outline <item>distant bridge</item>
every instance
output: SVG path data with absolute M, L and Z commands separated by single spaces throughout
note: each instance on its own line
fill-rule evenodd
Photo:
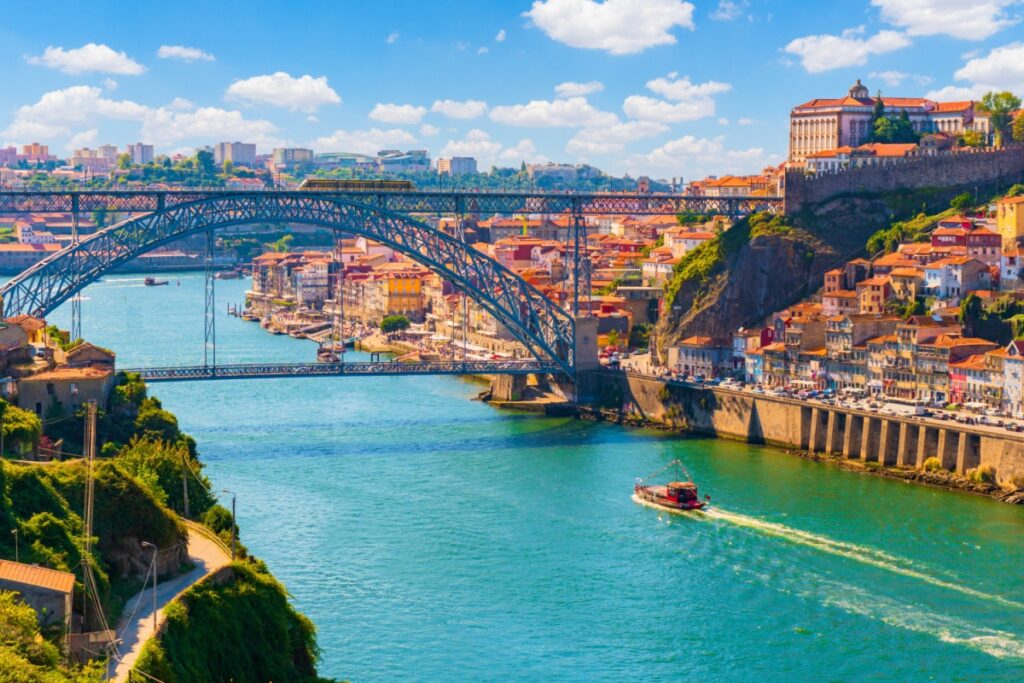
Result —
M 101 210 L 132 213 L 153 212 L 218 197 L 263 194 L 285 195 L 291 197 L 327 197 L 403 214 L 472 214 L 491 215 L 532 214 L 607 215 L 672 215 L 689 212 L 707 215 L 741 216 L 760 211 L 781 212 L 783 197 L 746 196 L 718 197 L 677 194 L 515 192 L 454 190 L 450 191 L 353 191 L 269 189 L 257 191 L 211 188 L 206 189 L 154 190 L 0 190 L 0 213 L 66 212 L 73 213 Z
M 586 217 L 596 215 L 672 215 L 684 212 L 738 216 L 757 211 L 779 211 L 783 200 L 776 197 L 699 197 L 666 194 L 580 193 L 287 190 L 240 191 L 219 189 L 165 190 L 0 190 L 0 213 L 71 212 L 75 229 L 71 245 L 41 260 L 0 287 L 3 315 L 30 314 L 42 318 L 69 299 L 72 306 L 72 336 L 80 336 L 79 291 L 107 272 L 151 250 L 190 235 L 206 235 L 207 247 L 206 317 L 204 363 L 196 367 L 147 369 L 142 374 L 151 381 L 255 377 L 388 374 L 497 374 L 550 371 L 574 377 L 576 369 L 577 317 L 590 312 L 579 301 L 589 298 L 590 283 Z M 311 225 L 330 229 L 337 235 L 358 234 L 385 245 L 434 271 L 481 307 L 534 357 L 536 364 L 503 365 L 499 362 L 444 364 L 333 364 L 217 366 L 212 266 L 215 230 L 266 223 Z M 569 217 L 565 253 L 572 287 L 569 310 L 557 304 L 513 271 L 465 242 L 460 223 L 452 235 L 429 225 L 422 218 L 442 214 L 464 217 L 472 215 L 548 214 Z M 98 210 L 129 214 L 130 218 L 79 239 L 76 228 L 79 214 Z M 579 348 L 588 349 L 595 343 L 592 338 Z
M 554 374 L 563 371 L 557 364 L 529 360 L 515 361 L 448 360 L 423 362 L 378 361 L 364 362 L 231 364 L 211 366 L 160 367 L 127 369 L 128 373 L 138 373 L 146 383 L 158 382 L 237 379 L 261 379 L 291 377 L 377 376 L 410 375 L 497 375 Z

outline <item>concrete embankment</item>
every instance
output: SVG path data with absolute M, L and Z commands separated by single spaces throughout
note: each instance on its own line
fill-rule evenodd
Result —
M 1024 435 L 984 426 L 971 426 L 937 420 L 888 415 L 717 387 L 707 388 L 617 372 L 597 371 L 580 376 L 582 394 L 590 397 L 590 414 L 605 418 L 618 416 L 620 420 L 799 451 L 817 457 L 831 457 L 869 471 L 898 473 L 900 478 L 996 494 L 1024 483 Z M 992 468 L 996 485 L 976 485 L 965 477 L 977 468 Z M 942 465 L 938 473 L 922 471 L 933 457 Z

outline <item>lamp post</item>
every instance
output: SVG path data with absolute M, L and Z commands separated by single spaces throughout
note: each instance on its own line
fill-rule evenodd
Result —
M 236 531 L 237 527 L 236 522 L 236 493 L 227 489 L 223 489 L 222 492 L 231 494 L 232 498 L 231 519 L 231 559 L 233 563 L 236 556 Z
M 13 529 L 11 533 L 14 537 L 15 548 L 16 562 L 20 562 L 19 551 L 19 529 Z
M 157 615 L 157 584 L 158 580 L 157 573 L 157 554 L 158 550 L 156 546 L 149 542 L 144 541 L 140 544 L 144 548 L 148 548 L 152 550 L 152 560 L 151 560 L 153 576 L 152 604 L 153 612 L 153 635 L 157 633 L 158 620 Z

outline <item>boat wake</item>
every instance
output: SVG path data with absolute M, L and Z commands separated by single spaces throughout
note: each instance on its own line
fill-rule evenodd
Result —
M 1024 610 L 1024 603 L 985 592 L 931 575 L 915 567 L 911 561 L 867 546 L 836 540 L 825 536 L 714 507 L 706 508 L 700 511 L 684 512 L 651 504 L 633 495 L 633 501 L 656 508 L 663 512 L 691 516 L 695 519 L 728 523 L 844 558 L 853 560 L 862 564 L 885 570 L 979 600 L 996 603 L 1006 607 Z
M 868 618 L 878 620 L 891 626 L 918 633 L 929 635 L 947 643 L 965 646 L 982 652 L 997 659 L 1024 659 L 1024 642 L 1015 633 L 972 625 L 960 619 L 923 610 L 916 606 L 869 593 L 855 586 L 834 583 L 822 602 L 826 605 Z
M 952 591 L 980 600 L 992 602 L 1011 608 L 1024 609 L 1024 603 L 981 591 L 934 576 L 915 568 L 911 561 L 871 547 L 840 541 L 821 535 L 797 529 L 784 525 L 716 508 L 704 510 L 704 518 L 711 520 L 722 521 L 813 548 L 828 553 L 924 582 L 937 587 Z

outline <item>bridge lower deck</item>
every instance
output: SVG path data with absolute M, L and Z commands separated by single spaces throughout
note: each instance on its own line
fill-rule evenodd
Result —
M 157 382 L 235 379 L 259 379 L 289 377 L 380 376 L 413 375 L 501 375 L 554 374 L 565 372 L 554 363 L 544 363 L 536 361 L 496 361 L 456 360 L 448 361 L 404 362 L 394 361 L 369 362 L 238 364 L 166 367 L 133 368 L 125 371 L 139 374 L 145 382 Z

